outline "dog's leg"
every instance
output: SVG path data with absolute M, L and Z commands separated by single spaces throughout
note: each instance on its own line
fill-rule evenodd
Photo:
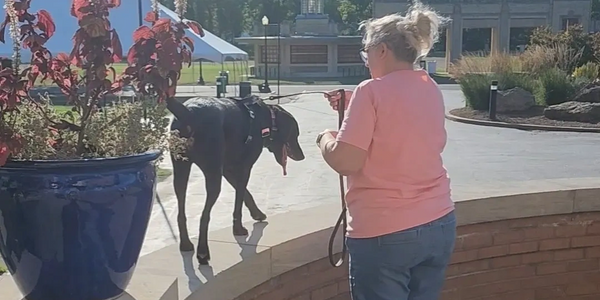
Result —
M 258 207 L 253 197 L 247 188 L 245 188 L 244 203 L 250 212 L 252 218 L 257 221 L 261 222 L 267 219 L 267 217 Z M 226 170 L 223 175 L 233 188 L 236 189 L 235 173 L 231 170 Z
M 187 187 L 190 173 L 192 162 L 188 160 L 178 160 L 171 155 L 171 159 L 173 167 L 173 183 L 178 205 L 178 214 L 177 218 L 180 240 L 180 251 L 194 251 L 194 246 L 189 237 L 187 226 L 187 220 L 185 211 Z
M 246 167 L 237 169 L 235 173 L 235 199 L 233 217 L 233 234 L 236 236 L 244 236 L 248 235 L 248 230 L 243 226 L 242 215 L 242 208 L 247 189 L 247 184 L 248 184 L 251 171 L 251 168 Z
M 267 218 L 266 214 L 263 213 L 258 207 L 253 197 L 247 188 L 245 191 L 244 201 L 243 199 L 245 205 L 248 209 L 250 212 L 252 218 L 256 221 L 257 221 L 261 222 L 266 220 Z
M 197 259 L 201 265 L 207 265 L 210 258 L 210 253 L 208 245 L 208 229 L 211 215 L 211 211 L 219 196 L 221 191 L 222 178 L 223 176 L 220 154 L 216 154 L 210 157 L 215 159 L 207 163 L 206 166 L 201 167 L 205 177 L 206 195 L 206 200 L 200 221 L 199 236 L 197 251 Z

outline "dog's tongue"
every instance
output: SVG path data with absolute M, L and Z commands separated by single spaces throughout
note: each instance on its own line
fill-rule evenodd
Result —
M 286 165 L 287 167 L 287 148 L 285 145 L 282 149 L 282 160 L 281 165 L 283 169 L 283 175 L 286 176 L 287 174 Z

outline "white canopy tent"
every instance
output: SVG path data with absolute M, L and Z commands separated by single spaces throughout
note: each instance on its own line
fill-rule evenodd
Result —
M 194 37 L 195 49 L 193 55 L 193 60 L 204 60 L 218 63 L 222 63 L 229 60 L 242 61 L 248 60 L 248 53 L 225 41 L 207 30 L 204 30 L 205 36 L 201 37 L 190 29 L 187 29 L 187 34 Z M 159 10 L 173 20 L 179 22 L 180 20 L 177 14 L 168 8 L 161 4 L 159 4 Z
M 221 69 L 225 70 L 223 63 L 234 60 L 233 71 L 239 75 L 246 75 L 247 65 L 248 53 L 225 41 L 212 33 L 205 30 L 205 36 L 201 37 L 188 28 L 186 33 L 194 42 L 195 48 L 191 58 L 195 61 L 207 61 L 222 64 Z M 41 9 L 48 10 L 56 23 L 57 32 L 45 46 L 54 54 L 62 53 L 70 53 L 73 46 L 72 35 L 78 27 L 77 20 L 70 15 L 71 0 L 52 0 L 52 5 L 48 5 L 47 0 L 36 0 L 31 3 L 31 12 L 36 12 Z M 132 32 L 139 26 L 137 18 L 133 18 L 132 13 L 137 14 L 141 10 L 143 16 L 151 10 L 151 0 L 145 0 L 139 1 L 127 0 L 122 2 L 121 6 L 111 11 L 110 19 L 112 25 L 119 33 L 122 45 L 125 53 L 133 43 Z M 0 57 L 12 57 L 13 48 L 12 41 L 7 29 L 5 35 L 6 43 L 0 43 Z M 180 20 L 176 13 L 164 6 L 159 4 L 161 17 L 167 17 L 175 21 Z M 22 49 L 21 58 L 22 63 L 29 63 L 31 55 L 28 49 Z M 139 3 L 143 6 L 140 10 Z
M 221 64 L 221 69 L 224 70 L 224 64 L 228 61 L 233 61 L 233 77 L 236 78 L 238 74 L 243 76 L 248 74 L 248 54 L 244 51 L 213 34 L 205 29 L 203 30 L 205 34 L 203 38 L 190 29 L 186 29 L 186 34 L 193 37 L 194 43 L 194 50 L 192 54 L 192 59 L 199 62 L 200 69 L 198 83 L 203 85 L 204 81 L 202 71 L 202 61 L 208 61 Z M 160 13 L 165 15 L 177 22 L 181 21 L 178 15 L 173 11 L 161 4 L 158 4 Z M 237 62 L 241 63 L 238 65 L 235 63 Z

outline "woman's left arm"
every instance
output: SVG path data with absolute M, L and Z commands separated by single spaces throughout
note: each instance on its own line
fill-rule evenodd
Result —
M 341 127 L 339 133 L 325 131 L 319 139 L 319 147 L 324 158 L 330 167 L 340 174 L 346 176 L 351 175 L 359 171 L 364 166 L 372 140 L 376 119 L 373 96 L 368 85 L 360 84 L 354 92 Z

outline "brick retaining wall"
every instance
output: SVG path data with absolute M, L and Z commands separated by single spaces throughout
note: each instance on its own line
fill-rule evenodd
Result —
M 452 262 L 448 269 L 442 300 L 540 300 L 544 299 L 593 300 L 600 300 L 600 212 L 596 212 L 507 220 L 462 226 L 458 228 L 456 247 Z M 278 276 L 247 292 L 235 300 L 351 300 L 348 291 L 348 267 L 332 268 L 326 258 L 308 264 Z

